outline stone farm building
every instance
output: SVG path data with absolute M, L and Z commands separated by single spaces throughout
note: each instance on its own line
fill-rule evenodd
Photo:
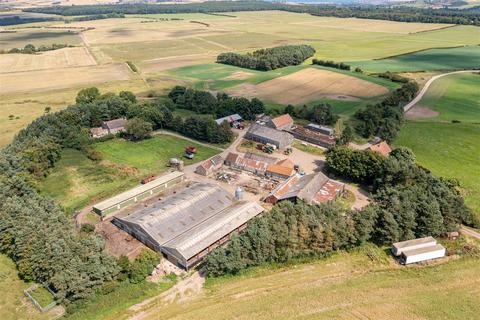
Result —
M 251 159 L 243 157 L 238 154 L 234 153 L 229 153 L 225 159 L 225 165 L 229 166 L 232 168 L 245 171 L 250 172 L 257 175 L 265 175 L 269 163 L 259 160 L 255 159 Z
M 109 134 L 115 134 L 121 132 L 125 130 L 125 126 L 127 122 L 128 121 L 124 118 L 120 118 L 112 120 L 103 122 L 101 127 L 95 127 L 90 129 L 90 136 L 93 138 L 100 138 Z
M 219 155 L 217 155 L 205 161 L 198 166 L 196 168 L 195 172 L 198 174 L 205 176 L 211 175 L 214 172 L 222 167 L 223 163 L 223 158 Z
M 257 124 L 253 124 L 249 129 L 245 135 L 245 139 L 253 141 L 264 144 L 271 144 L 275 146 L 279 149 L 283 149 L 289 146 L 293 143 L 293 136 L 289 133 L 282 131 L 277 130 L 269 127 Z
M 266 122 L 266 126 L 278 130 L 290 130 L 292 127 L 294 122 L 292 118 L 289 114 L 285 114 L 272 119 L 270 119 Z
M 205 256 L 219 246 L 227 242 L 231 236 L 245 228 L 248 221 L 261 213 L 263 209 L 257 202 L 238 201 L 231 195 L 223 189 L 216 185 L 196 182 L 180 192 L 171 195 L 147 207 L 142 208 L 129 215 L 122 217 L 118 216 L 114 217 L 113 223 L 133 236 L 155 251 L 161 252 L 174 264 L 185 269 L 189 269 L 200 261 Z
M 296 139 L 300 140 L 316 145 L 326 148 L 330 148 L 334 146 L 336 142 L 335 137 L 327 134 L 322 133 L 317 130 L 312 130 L 312 128 L 297 126 L 288 131 L 288 132 L 292 134 Z
M 119 210 L 134 204 L 155 194 L 166 190 L 184 181 L 184 173 L 176 171 L 159 177 L 154 180 L 124 192 L 101 202 L 93 206 L 93 211 L 103 218 Z
M 294 202 L 302 200 L 309 204 L 321 203 L 335 200 L 344 190 L 344 184 L 334 180 L 330 179 L 322 173 L 316 173 L 302 176 L 298 174 L 291 177 L 280 184 L 265 198 L 265 202 L 274 204 L 280 201 L 287 200 Z
M 278 161 L 277 158 L 265 156 L 248 152 L 243 157 L 235 153 L 229 153 L 226 158 L 224 164 L 233 168 L 249 172 L 261 176 L 265 176 L 277 180 L 283 180 L 288 178 L 295 174 L 294 163 L 287 159 Z

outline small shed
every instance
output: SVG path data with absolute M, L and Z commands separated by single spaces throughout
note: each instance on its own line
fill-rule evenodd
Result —
M 395 256 L 399 256 L 401 255 L 403 251 L 413 250 L 428 247 L 434 246 L 438 243 L 437 242 L 433 237 L 429 236 L 429 237 L 420 238 L 394 243 L 392 247 L 392 252 Z
M 431 260 L 443 257 L 445 256 L 446 250 L 442 245 L 438 244 L 432 246 L 424 247 L 416 249 L 408 250 L 403 251 L 401 255 L 401 260 L 405 265 L 415 263 Z
M 215 120 L 215 122 L 219 125 L 226 121 L 227 122 L 231 125 L 236 122 L 240 122 L 244 120 L 243 119 L 239 114 L 231 114 L 233 115 L 226 116 Z
M 222 167 L 223 163 L 223 158 L 219 155 L 217 155 L 205 161 L 198 166 L 196 168 L 195 172 L 200 175 L 207 176 L 211 174 L 215 171 Z
M 104 121 L 102 124 L 102 128 L 107 130 L 109 134 L 115 134 L 119 132 L 121 132 L 125 130 L 125 126 L 127 122 L 128 121 L 124 118 L 120 118 L 112 120 L 108 121 Z

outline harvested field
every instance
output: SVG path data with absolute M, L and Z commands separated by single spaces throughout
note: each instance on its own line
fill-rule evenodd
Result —
M 206 54 L 193 54 L 191 55 L 184 55 L 184 56 L 160 58 L 148 60 L 140 63 L 140 67 L 143 73 L 152 73 L 167 70 L 188 66 L 206 63 L 215 61 L 215 56 Z
M 75 67 L 95 65 L 95 61 L 86 48 L 82 47 L 76 47 L 74 48 L 67 48 L 45 52 L 40 54 L 30 55 L 32 54 L 6 54 L 0 55 L 0 73 L 5 73 L 29 71 L 49 69 L 55 69 L 69 67 Z
M 38 92 L 73 87 L 88 86 L 95 84 L 120 80 L 127 80 L 131 78 L 131 73 L 125 64 L 109 65 L 86 67 L 79 67 L 64 69 L 55 69 L 32 71 L 27 73 L 21 72 L 16 73 L 0 74 L 0 93 L 3 94 L 17 92 Z
M 440 113 L 429 108 L 420 106 L 421 105 L 417 105 L 412 108 L 405 114 L 407 119 L 409 120 L 424 119 L 437 117 Z
M 15 33 L 5 33 L 0 36 L 0 49 L 22 48 L 28 44 L 32 44 L 36 46 L 44 45 L 49 46 L 54 43 L 61 44 L 77 45 L 81 44 L 81 39 L 77 33 L 62 31 L 35 29 L 15 30 Z
M 246 83 L 234 87 L 228 92 L 234 95 L 249 97 L 249 98 L 256 97 L 277 103 L 286 104 L 301 104 L 325 98 L 343 100 L 354 99 L 360 97 L 372 97 L 388 93 L 388 89 L 382 86 L 361 79 L 335 72 L 311 68 L 307 68 L 300 71 L 255 85 Z

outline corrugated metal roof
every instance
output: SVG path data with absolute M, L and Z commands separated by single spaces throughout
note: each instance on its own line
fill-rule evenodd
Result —
M 270 139 L 278 142 L 282 141 L 286 139 L 291 139 L 291 134 L 271 128 L 264 126 L 256 124 L 253 124 L 249 129 L 247 133 L 258 137 L 262 137 Z
M 406 257 L 413 256 L 421 254 L 433 252 L 442 250 L 446 250 L 445 249 L 441 244 L 437 244 L 435 245 L 429 246 L 416 249 L 402 251 L 402 255 Z
M 262 212 L 263 208 L 255 202 L 246 202 L 242 201 L 236 203 L 199 224 L 195 226 L 179 236 L 164 244 L 163 246 L 177 250 L 185 259 L 189 259 L 218 240 L 229 234 L 234 230 L 241 226 Z
M 294 171 L 293 167 L 288 167 L 280 165 L 274 164 L 272 164 L 268 165 L 266 172 L 287 177 L 290 177 L 294 172 Z
M 182 172 L 174 171 L 159 177 L 152 181 L 129 190 L 119 194 L 113 197 L 103 201 L 93 206 L 96 209 L 100 210 L 104 210 L 114 206 L 122 202 L 132 198 L 147 191 L 159 186 L 184 175 Z
M 226 235 L 263 211 L 263 208 L 254 202 L 237 202 L 228 192 L 216 185 L 205 183 L 194 183 L 189 187 L 156 203 L 152 207 L 143 208 L 128 216 L 116 219 L 135 225 L 146 233 L 161 247 L 172 248 L 176 250 L 187 260 Z
M 436 240 L 433 237 L 429 236 L 427 237 L 415 239 L 399 242 L 393 244 L 393 247 L 397 248 L 397 249 L 409 247 L 423 244 L 427 243 L 431 243 L 436 244 Z
M 242 120 L 242 117 L 238 114 L 233 114 L 231 115 L 217 119 L 215 120 L 218 125 L 222 124 L 225 121 L 229 122 L 229 123 Z
M 115 129 L 122 128 L 126 125 L 127 121 L 125 118 L 120 118 L 118 119 L 111 120 L 109 121 L 105 121 L 103 124 L 109 129 Z

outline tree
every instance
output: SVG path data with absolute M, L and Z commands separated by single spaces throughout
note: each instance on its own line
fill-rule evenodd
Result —
M 354 136 L 354 130 L 351 125 L 347 124 L 347 125 L 342 132 L 341 136 L 337 139 L 337 144 L 340 145 L 347 145 L 353 140 Z
M 100 91 L 95 87 L 89 87 L 91 88 L 86 88 L 79 91 L 76 98 L 76 102 L 77 104 L 86 103 L 91 103 L 100 97 Z
M 128 101 L 132 103 L 136 103 L 137 101 L 137 99 L 135 95 L 130 91 L 122 91 L 119 93 L 119 97 Z
M 288 114 L 293 117 L 295 116 L 295 107 L 292 105 L 290 104 L 285 107 L 284 112 L 286 114 Z
M 328 104 L 321 104 L 314 107 L 313 110 L 312 120 L 317 123 L 324 125 L 334 125 L 338 119 L 338 116 L 334 115 L 331 110 L 331 106 Z
M 126 125 L 125 126 L 125 131 L 126 135 L 130 137 L 132 140 L 136 141 L 144 139 L 150 137 L 153 130 L 152 125 L 152 124 L 142 119 L 138 118 L 133 118 L 129 120 L 128 120 Z

